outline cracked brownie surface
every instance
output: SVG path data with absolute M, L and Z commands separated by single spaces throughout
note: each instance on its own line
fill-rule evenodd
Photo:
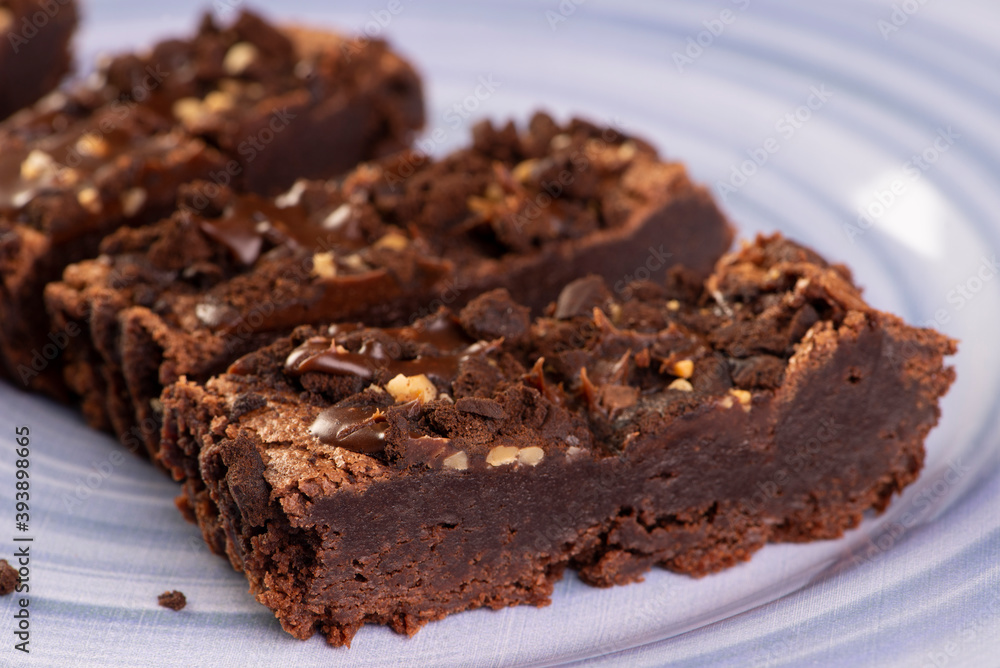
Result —
M 56 324 L 78 321 L 80 312 L 89 314 L 88 326 L 69 355 L 67 379 L 84 398 L 92 424 L 109 424 L 124 441 L 141 444 L 155 460 L 160 446 L 160 391 L 181 377 L 204 381 L 242 355 L 303 324 L 359 319 L 373 325 L 404 325 L 447 304 L 457 309 L 479 294 L 503 286 L 525 306 L 541 310 L 568 281 L 596 271 L 621 289 L 628 275 L 660 276 L 682 260 L 692 276 L 704 276 L 730 243 L 733 232 L 706 191 L 690 181 L 682 164 L 662 161 L 645 142 L 577 119 L 562 126 L 540 113 L 519 133 L 513 125 L 477 125 L 471 146 L 437 160 L 407 152 L 361 166 L 338 181 L 298 181 L 288 192 L 271 199 L 219 189 L 214 198 L 205 198 L 202 183 L 182 190 L 181 211 L 166 221 L 139 229 L 123 229 L 103 241 L 100 258 L 68 267 L 62 281 L 47 288 L 47 304 Z

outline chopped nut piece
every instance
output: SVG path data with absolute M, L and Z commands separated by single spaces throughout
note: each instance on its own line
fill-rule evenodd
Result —
M 52 173 L 56 168 L 56 164 L 53 158 L 49 154 L 37 149 L 33 149 L 21 164 L 20 171 L 21 178 L 28 180 L 35 180 Z
M 147 198 L 147 193 L 145 189 L 137 187 L 138 188 L 132 188 L 124 192 L 121 196 L 121 201 L 122 211 L 125 216 L 130 217 L 135 216 L 140 210 L 145 203 Z
M 295 182 L 289 190 L 275 198 L 275 205 L 279 208 L 287 208 L 298 205 L 303 194 L 307 186 L 307 180 L 300 179 Z M 323 226 L 326 226 L 325 221 Z
M 313 255 L 313 264 L 312 273 L 321 278 L 334 278 L 337 274 L 336 266 L 332 252 L 321 252 Z
M 538 163 L 538 160 L 534 159 L 529 159 L 520 163 L 513 168 L 511 175 L 515 180 L 521 183 L 527 182 L 530 178 L 534 169 Z
M 214 327 L 221 323 L 223 315 L 223 310 L 220 306 L 206 302 L 202 302 L 195 306 L 195 315 L 205 326 Z
M 537 446 L 531 446 L 518 450 L 517 457 L 518 462 L 526 465 L 535 466 L 541 462 L 544 457 L 544 452 L 542 448 Z
M 672 299 L 667 302 L 666 306 L 669 311 L 678 311 L 680 307 L 679 301 L 675 299 Z
M 618 149 L 618 156 L 625 161 L 630 160 L 637 154 L 637 146 L 633 140 L 627 140 L 620 145 Z
M 196 125 L 205 115 L 205 110 L 203 104 L 199 99 L 192 97 L 178 99 L 172 106 L 172 112 L 175 117 L 184 124 L 189 125 Z
M 246 42 L 238 42 L 231 47 L 226 54 L 223 63 L 223 67 L 226 72 L 231 75 L 238 75 L 243 73 L 257 58 L 259 54 L 257 47 L 250 43 Z
M 409 239 L 403 233 L 396 231 L 391 231 L 376 241 L 374 245 L 377 248 L 385 248 L 391 250 L 400 251 L 406 248 L 409 244 Z
M 416 400 L 426 403 L 434 400 L 437 396 L 437 389 L 425 374 L 421 374 L 408 377 L 402 374 L 398 374 L 386 384 L 386 389 L 398 403 L 403 403 Z
M 729 394 L 736 398 L 742 406 L 745 411 L 749 411 L 751 409 L 752 395 L 749 391 L 734 388 L 729 390 Z
M 214 91 L 206 96 L 203 107 L 209 112 L 216 113 L 230 110 L 234 108 L 236 104 L 236 100 L 231 94 L 221 91 Z
M 688 380 L 681 378 L 677 378 L 668 385 L 667 388 L 669 390 L 673 390 L 687 392 L 692 392 L 693 388 L 692 384 Z
M 110 147 L 107 141 L 103 137 L 98 134 L 88 133 L 79 138 L 75 145 L 77 151 L 81 154 L 88 157 L 101 158 L 106 157 L 110 152 Z
M 88 187 L 81 190 L 77 195 L 78 202 L 88 211 L 92 213 L 99 213 L 102 209 L 102 205 L 99 192 L 94 187 Z
M 359 254 L 354 253 L 341 258 L 341 264 L 352 270 L 360 272 L 365 271 L 369 268 L 367 264 Z
M 561 133 L 552 137 L 550 141 L 550 147 L 555 150 L 560 150 L 569 147 L 572 143 L 572 138 L 567 134 Z
M 684 379 L 690 379 L 693 374 L 694 368 L 694 364 L 692 360 L 688 359 L 677 361 L 673 366 L 672 371 L 673 375 L 677 376 Z
M 487 454 L 486 461 L 489 465 L 494 467 L 513 463 L 517 460 L 519 449 L 514 446 L 496 446 Z
M 56 174 L 56 184 L 62 186 L 72 186 L 80 182 L 81 175 L 79 171 L 75 169 L 66 167 L 58 170 Z
M 325 229 L 332 230 L 339 228 L 350 219 L 351 213 L 351 205 L 345 202 L 334 210 L 323 220 L 322 225 Z
M 309 78 L 313 71 L 313 64 L 305 60 L 299 60 L 296 64 L 293 71 L 296 77 L 303 79 Z
M 571 458 L 576 456 L 584 452 L 583 448 L 574 445 L 567 448 L 566 452 L 566 456 Z
M 734 404 L 733 398 L 731 396 L 723 397 L 720 403 L 724 408 L 732 408 Z
M 154 413 L 162 415 L 163 411 L 163 405 L 160 399 L 154 398 L 149 400 L 150 406 Z
M 496 202 L 500 202 L 504 199 L 505 195 L 503 188 L 498 184 L 492 181 L 487 187 L 485 193 L 486 199 Z
M 447 469 L 458 470 L 468 470 L 468 456 L 464 451 L 460 451 L 443 460 L 443 467 Z

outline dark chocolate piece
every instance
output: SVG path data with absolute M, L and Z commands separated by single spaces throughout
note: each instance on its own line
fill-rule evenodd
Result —
M 203 188 L 197 183 L 183 193 L 184 210 L 160 224 L 139 230 L 122 230 L 104 241 L 102 258 L 68 268 L 63 282 L 49 286 L 47 302 L 57 324 L 89 310 L 89 346 L 82 336 L 69 366 L 91 369 L 84 377 L 105 379 L 103 383 L 75 384 L 90 405 L 105 404 L 104 416 L 123 440 L 142 441 L 155 460 L 160 447 L 159 393 L 179 377 L 205 381 L 240 356 L 303 324 L 357 320 L 379 325 L 405 325 L 447 303 L 456 308 L 496 287 L 507 287 L 521 306 L 482 304 L 465 326 L 477 338 L 517 340 L 527 335 L 527 308 L 544 309 L 567 281 L 595 271 L 616 282 L 636 271 L 636 257 L 645 271 L 662 276 L 674 257 L 685 259 L 703 278 L 730 242 L 732 231 L 705 190 L 690 183 L 681 164 L 661 162 L 645 142 L 577 120 L 560 127 L 539 113 L 525 132 L 483 124 L 474 131 L 474 145 L 435 162 L 408 153 L 359 167 L 339 182 L 299 182 L 288 192 L 271 201 L 221 191 L 209 201 L 198 201 Z M 315 350 L 302 363 L 363 375 L 355 356 Z M 454 362 L 433 358 L 418 362 L 428 374 L 450 375 Z M 545 194 L 551 178 L 566 182 L 558 200 Z
M 0 121 L 36 101 L 53 90 L 70 70 L 72 62 L 70 43 L 79 21 L 76 0 L 0 0 L 0 64 Z
M 398 342 L 402 360 L 418 354 L 404 345 L 408 330 L 306 327 L 240 360 L 229 372 L 203 383 L 183 380 L 164 391 L 165 430 L 178 435 L 164 444 L 177 477 L 187 477 L 183 506 L 192 509 L 210 546 L 246 575 L 252 592 L 296 638 L 321 633 L 334 645 L 347 644 L 363 624 L 385 624 L 406 635 L 448 614 L 482 606 L 545 605 L 565 567 L 575 568 L 586 583 L 602 586 L 638 581 L 653 565 L 699 576 L 743 561 L 769 541 L 800 541 L 838 537 L 916 478 L 924 460 L 923 440 L 939 418 L 939 400 L 955 378 L 942 358 L 955 352 L 955 342 L 931 330 L 915 328 L 866 304 L 844 269 L 777 235 L 763 238 L 722 259 L 702 287 L 693 292 L 690 281 L 632 285 L 629 299 L 613 298 L 585 313 L 578 309 L 537 319 L 519 344 L 481 341 L 465 350 L 453 381 L 380 373 L 351 377 L 318 369 L 288 374 L 288 360 L 300 346 L 319 342 L 356 352 L 373 341 Z M 471 302 L 458 322 L 485 305 L 492 311 L 510 296 L 495 292 Z M 596 295 L 591 279 L 566 289 L 564 304 L 584 290 Z M 247 396 L 259 397 L 249 412 L 232 410 Z

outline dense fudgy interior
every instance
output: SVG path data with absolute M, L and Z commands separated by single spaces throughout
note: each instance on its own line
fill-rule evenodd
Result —
M 321 631 L 333 645 L 347 643 L 362 624 L 377 623 L 411 634 L 428 621 L 472 607 L 545 603 L 564 567 L 576 568 L 587 583 L 603 586 L 634 581 L 653 565 L 699 576 L 742 561 L 767 542 L 836 537 L 915 478 L 923 461 L 923 439 L 939 417 L 938 400 L 955 377 L 942 358 L 954 352 L 954 342 L 866 306 L 844 267 L 829 265 L 813 253 L 777 236 L 764 238 L 723 259 L 704 284 L 676 271 L 665 287 L 639 282 L 617 297 L 597 278 L 570 284 L 547 314 L 529 325 L 527 311 L 498 291 L 474 299 L 455 319 L 443 312 L 400 331 L 349 326 L 304 329 L 240 360 L 225 374 L 204 384 L 182 381 L 164 392 L 166 461 L 187 484 L 182 506 L 198 519 L 210 544 L 247 575 L 253 592 L 299 638 Z

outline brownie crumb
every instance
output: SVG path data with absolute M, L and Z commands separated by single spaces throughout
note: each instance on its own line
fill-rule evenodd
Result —
M 186 606 L 186 597 L 182 592 L 176 591 L 168 591 L 158 596 L 158 604 L 163 607 L 169 608 L 177 612 Z
M 500 288 L 481 295 L 470 302 L 461 312 L 459 317 L 465 330 L 475 338 L 486 340 L 504 338 L 508 341 L 515 344 L 525 339 L 530 326 L 530 308 L 515 303 L 506 289 Z
M 12 566 L 5 560 L 0 560 L 0 596 L 5 596 L 14 592 L 19 582 L 19 577 L 17 569 Z

